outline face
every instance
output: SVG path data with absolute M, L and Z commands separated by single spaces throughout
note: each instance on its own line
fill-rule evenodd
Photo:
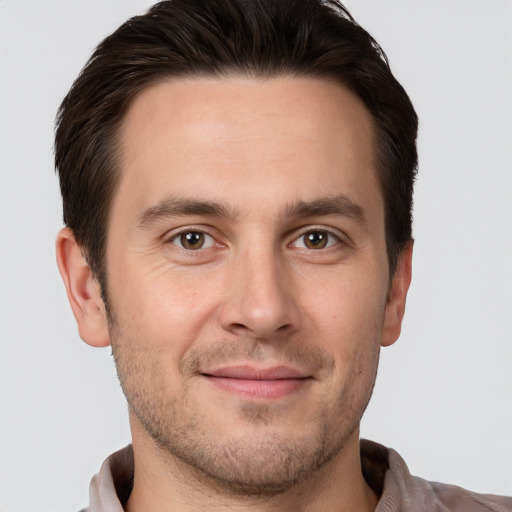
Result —
M 322 80 L 283 77 L 264 80 L 233 78 L 220 80 L 182 79 L 160 83 L 144 91 L 132 104 L 121 129 L 121 179 L 112 205 L 107 252 L 110 335 L 119 376 L 130 407 L 133 431 L 154 441 L 168 457 L 180 459 L 205 474 L 247 493 L 279 492 L 336 457 L 358 433 L 359 421 L 370 397 L 375 378 L 380 344 L 391 344 L 398 335 L 405 294 L 400 263 L 394 281 L 388 274 L 384 226 L 384 204 L 375 173 L 372 120 L 360 100 L 341 86 Z

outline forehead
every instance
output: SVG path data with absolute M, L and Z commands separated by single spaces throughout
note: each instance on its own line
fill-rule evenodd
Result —
M 362 102 L 349 90 L 330 81 L 311 78 L 283 77 L 264 79 L 231 77 L 220 79 L 175 79 L 159 83 L 144 90 L 133 102 L 126 115 L 120 131 L 121 179 L 114 203 L 134 210 L 146 208 L 167 195 L 180 196 L 198 195 L 239 204 L 242 208 L 264 199 L 272 204 L 312 199 L 349 191 L 356 202 L 364 202 L 367 192 L 380 195 L 374 170 L 373 127 L 371 117 Z

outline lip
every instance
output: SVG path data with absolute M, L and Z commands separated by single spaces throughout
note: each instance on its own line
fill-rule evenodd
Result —
M 306 385 L 311 380 L 311 376 L 295 368 L 284 366 L 279 366 L 268 368 L 257 368 L 250 366 L 243 365 L 241 366 L 235 366 L 225 367 L 202 373 L 203 377 L 216 386 L 226 391 L 248 398 L 271 399 L 282 398 L 298 391 Z

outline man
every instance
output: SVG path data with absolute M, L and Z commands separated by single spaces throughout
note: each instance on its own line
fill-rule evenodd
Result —
M 60 107 L 56 138 L 56 164 L 60 178 L 66 226 L 57 238 L 57 258 L 82 339 L 95 347 L 111 344 L 120 380 L 129 405 L 133 445 L 111 456 L 91 483 L 91 511 L 118 510 L 320 510 L 335 511 L 512 510 L 512 499 L 480 495 L 411 477 L 399 454 L 371 442 L 359 442 L 359 421 L 371 396 L 381 346 L 391 345 L 399 336 L 411 274 L 412 243 L 411 226 L 412 191 L 416 168 L 416 114 L 402 86 L 393 78 L 381 49 L 339 3 L 312 1 L 197 0 L 161 2 L 145 15 L 130 20 L 100 45 Z

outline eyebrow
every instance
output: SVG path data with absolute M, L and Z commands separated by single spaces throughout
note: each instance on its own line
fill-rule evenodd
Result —
M 147 228 L 161 220 L 171 217 L 192 215 L 217 217 L 232 220 L 236 217 L 235 212 L 227 205 L 218 202 L 185 198 L 167 197 L 154 206 L 143 211 L 140 215 L 137 224 L 139 228 L 143 229 Z
M 367 220 L 363 208 L 345 195 L 336 195 L 317 199 L 310 201 L 300 201 L 288 205 L 285 211 L 285 215 L 291 217 L 317 217 L 333 215 L 346 217 L 355 221 L 365 227 L 367 227 Z
M 221 202 L 188 198 L 167 197 L 155 205 L 143 211 L 139 216 L 137 226 L 141 229 L 147 229 L 159 221 L 176 216 L 207 216 L 234 220 L 238 215 L 230 206 Z M 337 195 L 306 201 L 298 201 L 287 205 L 283 212 L 283 217 L 294 218 L 319 217 L 333 215 L 346 217 L 353 220 L 366 227 L 367 221 L 362 207 L 346 196 L 342 195 Z

